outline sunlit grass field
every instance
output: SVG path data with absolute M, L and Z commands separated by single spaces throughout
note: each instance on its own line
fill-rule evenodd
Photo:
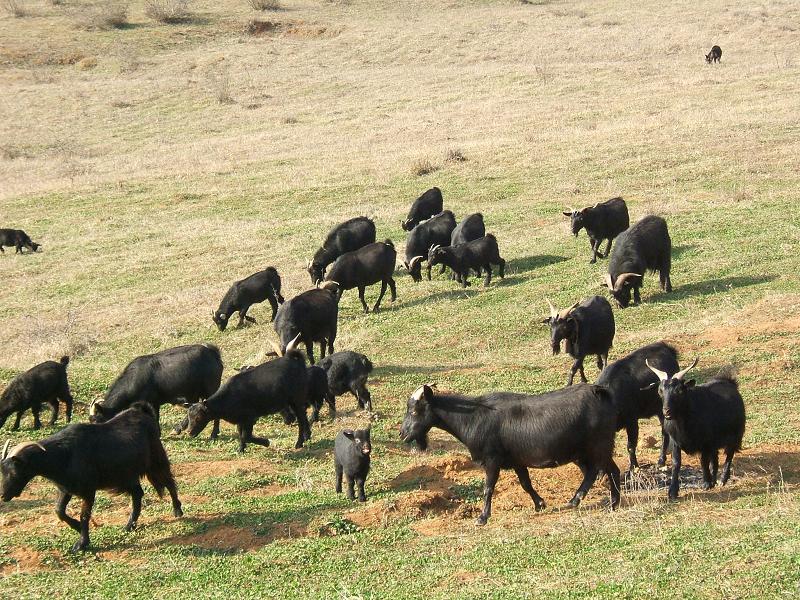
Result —
M 220 346 L 228 378 L 238 366 L 265 360 L 274 336 L 266 304 L 251 310 L 259 324 L 219 333 L 209 315 L 231 283 L 271 264 L 280 270 L 287 299 L 311 286 L 304 266 L 333 224 L 361 214 L 375 218 L 379 239 L 392 239 L 402 257 L 406 237 L 399 224 L 415 197 L 435 184 L 458 219 L 480 210 L 507 263 L 506 278 L 463 290 L 443 275 L 415 285 L 400 265 L 397 302 L 365 316 L 353 290 L 342 298 L 337 348 L 365 352 L 376 366 L 371 382 L 373 456 L 365 506 L 333 493 L 333 438 L 340 429 L 370 422 L 351 397 L 339 398 L 340 417 L 332 423 L 325 412 L 305 449 L 293 450 L 296 431 L 268 418 L 255 427 L 274 444 L 236 455 L 235 429 L 227 425 L 217 443 L 168 434 L 184 409 L 163 409 L 162 426 L 187 516 L 178 521 L 149 488 L 137 532 L 123 533 L 130 500 L 101 493 L 95 508 L 90 552 L 69 554 L 76 534 L 55 518 L 53 484 L 37 479 L 21 498 L 0 506 L 0 595 L 4 597 L 500 598 L 647 597 L 737 598 L 794 597 L 800 592 L 800 390 L 795 373 L 800 362 L 800 207 L 800 77 L 799 6 L 786 0 L 751 5 L 708 2 L 429 1 L 417 2 L 282 0 L 282 10 L 257 12 L 246 1 L 190 2 L 191 17 L 173 26 L 154 22 L 139 1 L 130 2 L 126 27 L 106 30 L 81 27 L 88 2 L 28 0 L 26 17 L 0 16 L 0 227 L 23 228 L 44 248 L 35 255 L 0 254 L 0 387 L 38 362 L 67 354 L 78 421 L 132 357 L 203 340 Z M 661 338 L 677 346 L 683 364 L 699 355 L 698 380 L 705 380 L 730 363 L 736 366 L 748 414 L 744 447 L 727 488 L 704 492 L 697 483 L 697 461 L 688 459 L 681 501 L 668 503 L 650 437 L 658 437 L 657 421 L 642 422 L 639 453 L 643 468 L 625 488 L 621 510 L 608 512 L 606 481 L 598 482 L 579 511 L 560 510 L 580 483 L 577 467 L 532 472 L 533 482 L 551 508 L 538 515 L 512 473 L 502 474 L 491 521 L 476 528 L 483 474 L 456 440 L 438 432 L 425 455 L 402 445 L 397 432 L 409 394 L 424 381 L 469 395 L 497 389 L 536 393 L 564 385 L 571 359 L 549 351 L 546 298 L 562 308 L 601 290 L 606 260 L 590 266 L 587 236 L 572 237 L 561 211 L 618 196 L 626 198 L 633 222 L 649 213 L 665 217 L 673 240 L 672 294 L 659 291 L 656 276 L 647 276 L 641 306 L 615 311 L 617 334 L 610 360 Z M 38 439 L 64 426 L 33 433 L 30 415 L 19 432 L 2 431 L 3 441 Z M 708 66 L 703 57 L 714 43 L 723 47 L 722 63 Z M 616 462 L 628 468 L 623 434 L 619 435 Z

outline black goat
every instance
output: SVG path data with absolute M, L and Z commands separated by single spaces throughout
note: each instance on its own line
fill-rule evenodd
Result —
M 364 485 L 370 469 L 371 455 L 370 429 L 358 430 L 345 429 L 336 436 L 334 444 L 335 488 L 336 493 L 342 493 L 342 480 L 344 475 L 347 485 L 347 499 L 355 500 L 354 486 L 358 486 L 358 499 L 361 503 L 366 501 Z
M 324 369 L 317 365 L 312 365 L 307 368 L 308 381 L 305 408 L 312 407 L 312 416 L 308 423 L 313 424 L 319 420 L 319 412 L 326 401 L 332 416 L 335 412 L 335 399 L 330 392 L 328 385 L 327 375 Z M 287 408 L 281 411 L 285 424 L 290 425 L 296 421 L 295 413 Z M 240 371 L 254 368 L 252 367 L 242 367 Z
M 443 197 L 441 191 L 438 187 L 433 187 L 425 192 L 414 201 L 405 221 L 401 221 L 401 226 L 404 231 L 412 231 L 420 222 L 430 218 L 442 212 L 443 208 Z
M 12 430 L 16 431 L 19 427 L 22 414 L 29 409 L 33 412 L 34 424 L 33 428 L 38 430 L 41 426 L 40 413 L 42 403 L 48 403 L 52 410 L 49 426 L 54 426 L 59 413 L 59 400 L 64 402 L 66 410 L 66 422 L 71 422 L 73 399 L 69 388 L 66 368 L 69 362 L 69 356 L 64 356 L 58 361 L 47 361 L 37 365 L 13 379 L 9 384 L 0 397 L 0 428 L 4 425 L 7 419 L 12 413 L 16 412 L 16 418 Z
M 325 358 L 319 364 L 327 374 L 328 387 L 333 401 L 329 402 L 331 417 L 335 417 L 335 397 L 350 392 L 356 397 L 359 407 L 368 411 L 372 411 L 371 395 L 366 386 L 368 377 L 373 369 L 373 364 L 365 355 L 351 351 L 339 351 Z
M 476 522 L 484 525 L 490 516 L 492 496 L 501 469 L 514 469 L 522 487 L 532 498 L 538 511 L 545 507 L 545 503 L 532 486 L 527 467 L 550 468 L 574 461 L 585 477 L 569 504 L 572 508 L 578 506 L 601 471 L 608 473 L 612 508 L 617 508 L 620 499 L 619 470 L 613 459 L 616 410 L 606 389 L 601 387 L 582 384 L 538 395 L 497 392 L 472 398 L 458 395 L 435 394 L 427 384 L 417 389 L 408 401 L 406 414 L 400 432 L 402 440 L 407 443 L 415 442 L 424 451 L 427 447 L 427 434 L 431 428 L 437 427 L 453 435 L 469 449 L 472 459 L 483 465 L 486 475 L 483 511 Z
M 143 490 L 140 483 L 141 477 L 146 477 L 161 498 L 165 488 L 171 496 L 174 516 L 179 518 L 183 514 L 169 460 L 160 439 L 160 431 L 152 406 L 143 402 L 136 402 L 108 422 L 100 424 L 72 424 L 44 440 L 20 444 L 8 453 L 9 442 L 4 448 L 0 465 L 2 472 L 2 500 L 7 502 L 20 495 L 30 480 L 37 476 L 41 476 L 53 482 L 60 489 L 55 511 L 58 518 L 80 533 L 80 539 L 73 545 L 72 551 L 85 550 L 89 544 L 89 524 L 97 490 L 109 490 L 113 492 L 130 494 L 132 501 L 132 509 L 125 530 L 130 531 L 136 528 L 142 505 Z M 82 499 L 80 521 L 67 515 L 66 508 L 73 495 Z
M 717 62 L 721 62 L 722 51 L 719 45 L 714 45 L 709 53 L 705 57 L 707 63 Z
M 287 414 L 292 414 L 297 418 L 299 432 L 295 448 L 301 448 L 306 440 L 311 439 L 311 432 L 306 413 L 308 386 L 308 373 L 303 355 L 294 348 L 299 336 L 288 343 L 284 355 L 276 359 L 242 371 L 234 375 L 209 398 L 188 406 L 188 432 L 191 437 L 196 437 L 210 421 L 222 419 L 237 426 L 239 441 L 239 453 L 244 452 L 247 442 L 267 447 L 270 443 L 268 438 L 253 437 L 253 427 L 259 418 L 271 414 L 282 413 L 286 419 Z
M 256 323 L 255 319 L 247 315 L 247 311 L 254 304 L 268 300 L 272 309 L 271 321 L 274 321 L 278 306 L 284 302 L 284 298 L 280 295 L 281 287 L 281 279 L 275 267 L 269 267 L 233 284 L 223 298 L 217 311 L 212 311 L 212 318 L 220 331 L 224 331 L 230 318 L 235 312 L 239 312 L 239 328 L 243 325 L 245 321 Z
M 482 238 L 486 235 L 484 220 L 482 213 L 474 213 L 466 217 L 456 226 L 451 235 L 450 245 L 455 246 Z
M 35 252 L 42 248 L 40 244 L 34 243 L 26 232 L 22 230 L 10 229 L 0 229 L 0 253 L 4 253 L 3 246 L 15 247 L 15 253 L 23 254 L 23 248 L 28 248 L 31 252 Z
M 422 280 L 421 269 L 421 262 L 427 259 L 430 248 L 436 245 L 449 246 L 452 233 L 456 226 L 454 214 L 450 210 L 446 210 L 416 227 L 409 233 L 406 244 L 404 265 L 411 275 L 414 281 L 418 282 Z M 427 270 L 427 279 L 431 280 L 431 265 L 429 264 Z
M 553 355 L 559 355 L 562 340 L 566 340 L 565 345 L 566 352 L 575 359 L 566 384 L 572 386 L 575 374 L 579 370 L 582 382 L 587 382 L 584 370 L 583 362 L 586 356 L 597 355 L 597 365 L 600 372 L 608 363 L 608 353 L 613 344 L 615 332 L 615 322 L 611 306 L 604 297 L 594 296 L 559 312 L 548 300 L 551 316 L 542 322 L 550 325 L 551 335 L 551 346 Z
M 666 292 L 672 292 L 670 275 L 671 265 L 671 241 L 665 220 L 657 216 L 647 216 L 620 235 L 612 253 L 604 283 L 622 309 L 630 304 L 632 290 L 635 304 L 641 303 L 640 290 L 646 270 L 659 272 L 661 288 Z
M 725 449 L 726 457 L 721 477 L 721 484 L 725 485 L 729 479 L 733 458 L 736 452 L 741 450 L 746 420 L 744 403 L 735 378 L 730 375 L 722 375 L 702 385 L 695 385 L 695 380 L 684 381 L 684 377 L 688 371 L 696 366 L 698 358 L 690 366 L 672 375 L 648 365 L 659 378 L 658 391 L 663 403 L 664 429 L 671 439 L 672 463 L 672 475 L 668 494 L 670 499 L 677 499 L 679 490 L 679 476 L 681 465 L 681 450 L 690 454 L 700 454 L 705 489 L 715 487 L 719 465 L 718 450 Z
M 211 396 L 219 387 L 221 381 L 223 366 L 219 349 L 211 344 L 195 344 L 176 347 L 155 354 L 140 356 L 131 361 L 112 384 L 103 401 L 91 403 L 89 412 L 91 421 L 102 423 L 130 406 L 134 401 L 145 401 L 153 406 L 157 421 L 159 421 L 161 404 L 193 403 Z M 220 424 L 216 420 L 210 439 L 216 439 Z M 186 426 L 186 420 L 175 428 L 176 433 L 182 431 Z
M 285 302 L 279 309 L 273 326 L 281 341 L 281 350 L 285 351 L 287 344 L 299 334 L 301 339 L 305 344 L 310 363 L 314 365 L 313 342 L 319 342 L 322 359 L 327 353 L 333 353 L 338 324 L 338 312 L 339 286 L 334 282 L 327 282 L 320 287 L 306 291 Z
M 602 258 L 608 257 L 613 239 L 629 227 L 629 216 L 626 204 L 620 196 L 588 207 L 577 209 L 571 209 L 562 213 L 566 216 L 571 217 L 571 230 L 576 238 L 581 229 L 585 228 L 589 237 L 592 254 L 590 264 L 594 264 L 598 256 Z M 603 240 L 607 240 L 606 253 L 599 253 Z
M 324 278 L 327 266 L 333 262 L 340 256 L 346 252 L 351 252 L 376 241 L 376 228 L 374 222 L 367 217 L 362 216 L 351 219 L 340 224 L 331 229 L 322 245 L 316 252 L 308 264 L 307 268 L 312 284 L 316 284 Z
M 605 386 L 610 392 L 618 412 L 617 430 L 625 428 L 627 435 L 627 448 L 629 455 L 629 472 L 639 467 L 636 455 L 639 432 L 638 420 L 657 417 L 662 428 L 662 443 L 658 466 L 664 466 L 670 437 L 663 431 L 663 421 L 662 404 L 657 389 L 651 386 L 659 380 L 648 367 L 645 361 L 668 373 L 674 373 L 679 370 L 676 350 L 666 343 L 658 342 L 638 349 L 622 358 L 606 365 L 597 381 L 597 385 Z
M 372 312 L 378 312 L 388 284 L 390 289 L 392 302 L 396 301 L 396 285 L 392 276 L 396 265 L 396 251 L 392 242 L 388 240 L 371 244 L 354 251 L 343 254 L 334 262 L 326 275 L 326 281 L 332 281 L 338 285 L 340 298 L 345 290 L 356 288 L 365 313 L 369 312 L 364 296 L 366 287 L 381 282 L 381 290 Z
M 455 246 L 435 246 L 430 249 L 428 256 L 428 268 L 440 264 L 450 268 L 456 274 L 456 278 L 465 288 L 469 285 L 468 280 L 470 270 L 474 270 L 480 275 L 485 269 L 486 275 L 483 286 L 487 286 L 491 283 L 492 271 L 491 264 L 499 265 L 499 276 L 504 279 L 505 260 L 500 257 L 498 244 L 494 235 L 490 233 L 481 238 Z

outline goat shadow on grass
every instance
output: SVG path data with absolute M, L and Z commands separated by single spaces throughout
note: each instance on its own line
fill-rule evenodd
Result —
M 510 259 L 506 262 L 506 272 L 512 274 L 517 273 L 521 273 L 547 266 L 567 261 L 568 257 L 551 255 L 530 255 L 532 256 L 521 257 Z
M 749 276 L 736 276 L 720 278 L 683 285 L 676 285 L 673 282 L 673 291 L 669 293 L 661 292 L 650 299 L 649 302 L 658 303 L 667 303 L 688 298 L 694 296 L 705 296 L 728 290 L 730 288 L 738 288 L 756 285 L 773 281 L 777 279 L 777 275 L 771 275 Z
M 673 246 L 671 251 L 671 255 L 673 259 L 681 257 L 685 253 L 693 250 L 698 246 L 691 244 L 686 244 L 678 246 Z
M 463 369 L 475 369 L 483 367 L 483 364 L 471 364 L 469 365 L 446 365 L 424 366 L 396 365 L 384 365 L 375 367 L 373 373 L 373 378 L 394 376 L 417 375 L 430 375 L 436 373 L 455 371 Z
M 418 297 L 408 301 L 398 301 L 390 310 L 398 310 L 412 307 L 418 305 L 431 303 L 445 299 L 455 299 L 466 296 L 468 298 L 478 294 L 479 290 L 473 287 L 467 288 L 462 288 L 456 281 L 452 284 L 459 287 L 446 291 L 438 292 L 425 296 Z

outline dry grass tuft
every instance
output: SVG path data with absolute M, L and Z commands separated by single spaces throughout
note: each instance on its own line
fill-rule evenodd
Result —
M 273 33 L 279 29 L 280 24 L 275 22 L 252 19 L 245 26 L 244 30 L 246 34 L 254 36 L 259 36 Z
M 445 161 L 452 163 L 465 162 L 467 159 L 459 148 L 450 148 L 446 153 L 445 157 Z
M 190 16 L 189 7 L 189 0 L 145 0 L 144 6 L 146 15 L 150 18 L 161 23 L 170 24 L 182 23 L 188 20 Z
M 232 89 L 230 70 L 227 66 L 223 66 L 211 71 L 208 76 L 209 88 L 214 98 L 221 104 L 234 104 L 231 88 Z
M 21 0 L 0 0 L 0 7 L 14 17 L 19 18 L 24 17 L 29 15 L 27 8 Z
M 421 157 L 412 162 L 411 168 L 410 170 L 412 175 L 417 176 L 423 176 L 434 172 L 438 170 L 439 166 L 434 163 L 427 157 Z
M 87 5 L 80 5 L 75 8 L 73 13 L 73 17 L 77 26 L 83 29 L 92 30 L 106 30 L 124 28 L 128 23 L 128 4 L 125 2 L 110 2 Z
M 283 6 L 281 4 L 278 0 L 248 0 L 249 5 L 255 10 L 264 11 L 276 11 L 283 10 Z

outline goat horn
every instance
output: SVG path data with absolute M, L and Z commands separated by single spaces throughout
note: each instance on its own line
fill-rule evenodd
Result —
M 629 273 L 624 273 L 619 275 L 613 288 L 615 291 L 619 291 L 626 280 L 630 277 L 642 277 L 642 274 L 633 273 L 627 272 Z
M 7 458 L 9 448 L 11 443 L 11 442 L 10 438 L 5 444 L 3 448 L 2 455 L 2 457 L 0 457 L 0 460 L 5 460 L 6 456 Z
M 558 311 L 552 304 L 549 300 L 550 299 L 546 299 L 549 306 L 551 319 L 555 320 L 558 316 Z
M 568 316 L 570 312 L 576 308 L 576 307 L 580 304 L 576 302 L 571 306 L 569 308 L 565 309 L 559 313 L 558 314 L 557 316 L 562 319 L 564 319 Z
M 289 343 L 286 347 L 286 353 L 287 353 L 295 349 L 298 341 L 300 339 L 302 334 L 298 333 Z
M 275 352 L 278 357 L 279 357 L 283 356 L 283 352 L 281 352 L 280 347 L 271 340 L 268 340 L 268 342 Z
M 657 375 L 660 381 L 665 381 L 670 378 L 667 373 L 663 371 L 657 369 L 650 365 L 649 360 L 650 359 L 646 359 L 646 364 L 651 371 Z
M 606 273 L 604 277 L 603 283 L 608 289 L 613 291 L 614 288 L 614 284 L 610 274 Z
M 26 448 L 32 446 L 36 446 L 44 452 L 47 450 L 39 443 L 30 441 L 21 443 L 14 447 L 8 454 L 5 458 L 10 458 L 16 456 L 20 452 Z
M 308 264 L 307 265 L 307 269 L 310 269 L 312 266 L 312 260 L 309 260 Z
M 429 252 L 430 253 L 441 247 L 441 245 L 440 244 L 436 244 L 430 247 Z
M 424 257 L 422 256 L 414 256 L 408 266 L 409 270 L 414 268 L 414 267 L 417 263 L 422 261 Z
M 315 283 L 317 289 L 319 289 L 321 286 L 322 281 L 321 279 L 317 279 Z
M 97 398 L 94 398 L 90 404 L 89 409 L 89 416 L 94 416 L 96 413 L 96 404 L 98 404 L 98 402 Z
M 325 289 L 330 289 L 332 286 L 341 287 L 339 283 L 335 281 L 331 280 L 327 281 L 326 281 L 321 284 L 320 288 Z
M 695 358 L 691 365 L 684 369 L 676 373 L 673 377 L 675 379 L 682 380 L 686 373 L 697 365 L 699 361 L 699 358 Z

